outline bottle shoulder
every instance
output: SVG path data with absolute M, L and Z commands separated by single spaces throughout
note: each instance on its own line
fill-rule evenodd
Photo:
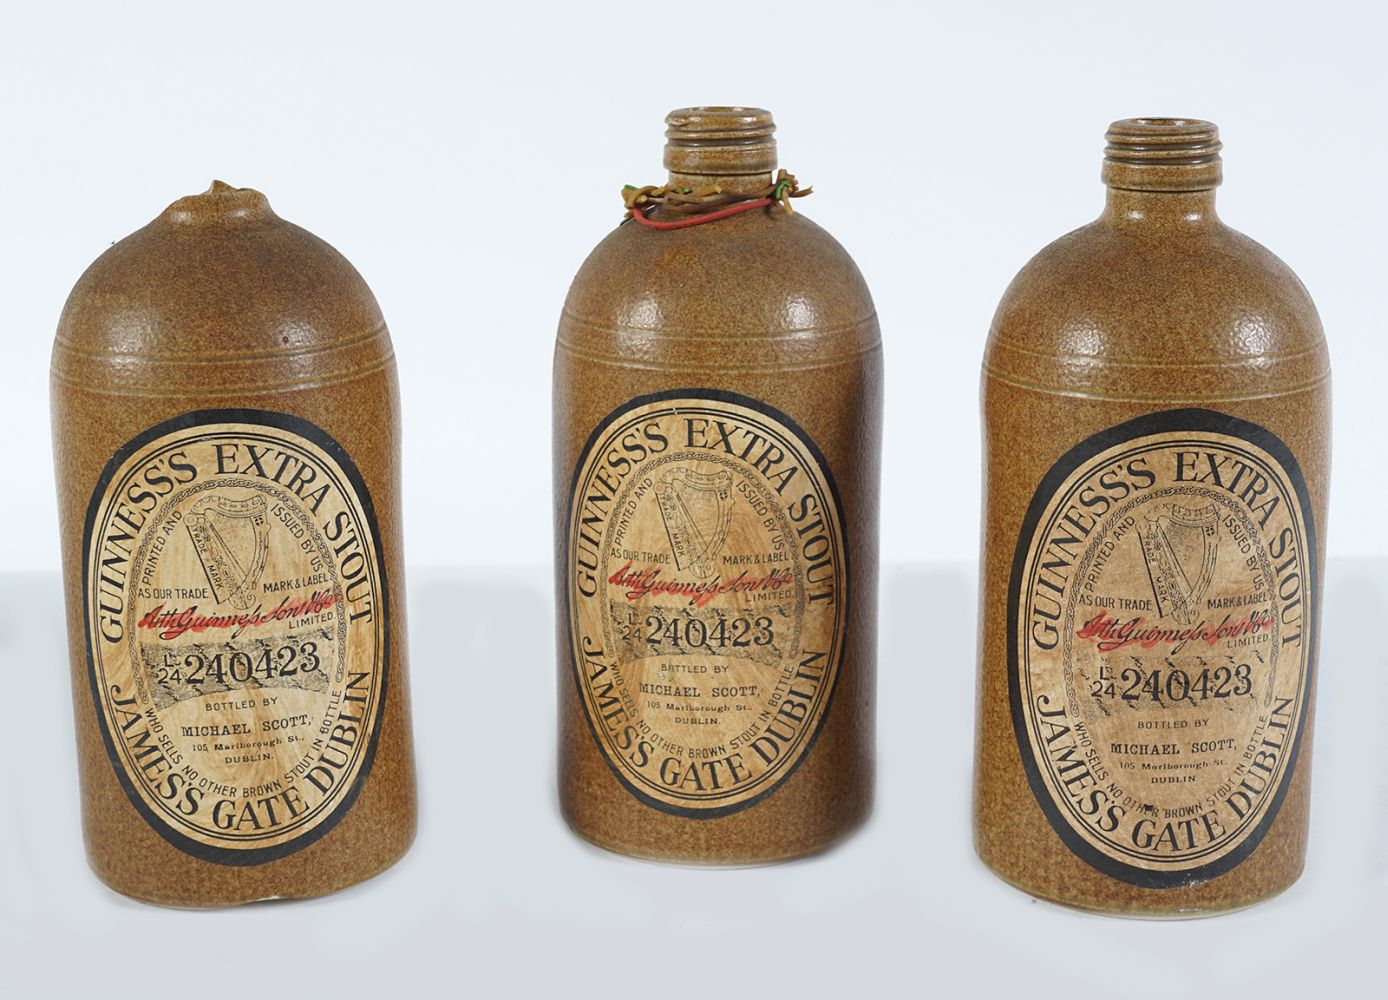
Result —
M 731 355 L 774 353 L 807 358 L 872 348 L 879 338 L 873 302 L 864 279 L 847 251 L 828 233 L 799 212 L 789 216 L 779 212 L 750 212 L 711 223 L 677 230 L 654 230 L 632 223 L 620 226 L 599 243 L 582 265 L 569 290 L 559 328 L 559 346 L 615 359 L 662 359 L 689 364 L 735 360 Z
M 110 247 L 88 267 L 72 289 L 59 320 L 52 358 L 55 380 L 179 392 L 233 377 L 249 388 L 335 377 L 357 368 L 385 362 L 391 354 L 389 335 L 375 297 L 354 267 L 328 243 L 299 227 L 279 219 L 258 225 L 212 229 L 179 228 L 162 217 Z
M 1099 221 L 1071 232 L 1046 247 L 1022 268 L 1005 292 L 994 317 L 985 354 L 985 370 L 1001 377 L 1060 391 L 1112 393 L 1139 398 L 1163 392 L 1174 399 L 1287 392 L 1328 378 L 1329 360 L 1320 320 L 1309 293 L 1291 269 L 1267 248 L 1232 228 L 1216 223 L 1187 232 L 1151 234 Z

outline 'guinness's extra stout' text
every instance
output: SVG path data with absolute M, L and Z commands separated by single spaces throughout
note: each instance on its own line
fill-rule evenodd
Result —
M 143 229 L 108 249 L 79 280 L 62 315 L 52 357 L 53 416 L 84 822 L 92 867 L 111 887 L 137 898 L 173 905 L 204 906 L 323 894 L 372 876 L 403 854 L 415 832 L 414 779 L 404 675 L 399 522 L 398 393 L 389 336 L 371 293 L 352 266 L 323 241 L 277 217 L 260 193 L 216 183 L 204 194 L 180 199 Z
M 559 784 L 563 813 L 578 834 L 617 851 L 660 860 L 734 864 L 785 860 L 828 846 L 862 821 L 871 803 L 877 491 L 880 414 L 880 341 L 870 296 L 849 256 L 803 214 L 765 203 L 707 223 L 662 206 L 616 229 L 593 252 L 574 281 L 561 319 L 555 359 L 555 475 L 560 695 Z M 750 108 L 694 108 L 669 115 L 665 159 L 675 191 L 697 191 L 724 204 L 763 199 L 776 164 L 770 114 Z
M 980 632 L 981 696 L 975 803 L 975 839 L 981 858 L 1004 878 L 1037 895 L 1092 909 L 1160 916 L 1211 912 L 1247 905 L 1282 890 L 1299 875 L 1304 853 L 1329 443 L 1329 368 L 1319 321 L 1302 285 L 1272 253 L 1221 223 L 1213 210 L 1221 147 L 1209 122 L 1138 118 L 1112 125 L 1104 170 L 1109 202 L 1101 218 L 1041 251 L 1014 280 L 998 309 L 983 365 L 987 471 Z M 1240 326 L 1252 315 L 1262 324 L 1255 338 Z

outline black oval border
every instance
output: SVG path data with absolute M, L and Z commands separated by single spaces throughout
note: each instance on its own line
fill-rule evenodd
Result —
M 1317 531 L 1310 499 L 1300 467 L 1290 449 L 1274 433 L 1252 422 L 1204 408 L 1184 408 L 1145 415 L 1108 428 L 1075 445 L 1052 466 L 1035 491 L 1019 533 L 1009 585 L 1007 617 L 1007 663 L 1011 714 L 1019 752 L 1032 791 L 1055 832 L 1072 852 L 1095 869 L 1121 881 L 1146 889 L 1170 889 L 1197 885 L 1231 871 L 1249 857 L 1261 843 L 1276 818 L 1297 767 L 1306 714 L 1314 692 L 1318 657 L 1320 594 Z M 1274 457 L 1289 476 L 1303 515 L 1310 557 L 1307 561 L 1309 582 L 1308 654 L 1305 683 L 1308 694 L 1300 707 L 1295 736 L 1284 775 L 1262 820 L 1232 851 L 1216 860 L 1195 868 L 1166 872 L 1120 863 L 1092 846 L 1071 827 L 1050 797 L 1028 737 L 1020 687 L 1018 636 L 1021 586 L 1032 538 L 1050 500 L 1073 471 L 1098 453 L 1144 435 L 1185 431 L 1218 433 L 1246 441 Z
M 279 860 L 310 846 L 331 831 L 355 804 L 374 763 L 389 687 L 391 621 L 388 579 L 379 528 L 370 493 L 351 457 L 338 441 L 317 425 L 288 413 L 258 409 L 227 408 L 190 411 L 148 428 L 117 450 L 104 468 L 92 492 L 84 525 L 82 545 L 83 632 L 88 665 L 88 678 L 99 728 L 114 771 L 132 804 L 150 826 L 170 845 L 200 860 L 231 867 L 248 867 Z M 165 435 L 217 423 L 247 423 L 289 432 L 309 440 L 330 456 L 349 480 L 372 531 L 374 552 L 380 572 L 384 638 L 381 649 L 380 697 L 372 727 L 372 735 L 356 778 L 337 805 L 316 827 L 282 844 L 261 848 L 221 848 L 207 845 L 169 827 L 149 808 L 123 768 L 102 705 L 91 640 L 89 579 L 90 573 L 89 548 L 95 520 L 107 487 L 125 461 L 145 445 Z
M 563 575 L 559 585 L 563 597 L 565 648 L 583 715 L 600 755 L 619 782 L 640 802 L 667 814 L 694 819 L 714 819 L 735 813 L 761 802 L 781 788 L 809 756 L 833 707 L 839 685 L 838 681 L 851 628 L 851 571 L 849 557 L 850 546 L 843 503 L 831 468 L 813 438 L 789 415 L 754 398 L 730 391 L 706 388 L 691 388 L 662 391 L 635 397 L 615 408 L 596 425 L 581 449 L 572 474 L 567 495 L 563 499 L 562 550 L 558 565 Z M 825 701 L 819 720 L 796 761 L 770 787 L 746 800 L 725 806 L 704 809 L 673 805 L 657 799 L 633 785 L 613 762 L 604 748 L 601 737 L 587 709 L 578 662 L 574 652 L 572 624 L 567 615 L 572 601 L 569 570 L 573 496 L 585 463 L 590 453 L 607 428 L 621 415 L 642 406 L 674 399 L 705 400 L 743 406 L 777 421 L 794 433 L 818 463 L 836 507 L 836 516 L 843 541 L 844 608 L 843 631 L 834 682 Z

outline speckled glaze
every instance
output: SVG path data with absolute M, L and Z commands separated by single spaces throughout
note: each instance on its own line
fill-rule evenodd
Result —
M 276 216 L 261 193 L 217 183 L 204 194 L 181 198 L 145 227 L 105 251 L 79 279 L 61 315 L 52 360 L 52 415 L 85 842 L 91 867 L 110 888 L 142 900 L 177 906 L 222 906 L 263 899 L 318 896 L 360 882 L 388 867 L 405 853 L 415 833 L 416 803 L 406 677 L 405 606 L 400 526 L 399 399 L 393 349 L 376 301 L 355 268 L 325 242 Z M 84 642 L 82 537 L 84 518 L 103 469 L 117 450 L 150 427 L 191 410 L 253 407 L 311 421 L 345 447 L 371 495 L 389 584 L 389 680 L 374 761 L 354 803 L 325 836 L 280 859 L 251 865 L 209 863 L 174 847 L 138 812 L 121 786 L 99 729 Z
M 1263 426 L 1284 441 L 1301 467 L 1314 514 L 1318 565 L 1322 564 L 1330 464 L 1330 380 L 1328 355 L 1317 313 L 1305 288 L 1287 266 L 1265 248 L 1220 222 L 1214 211 L 1214 189 L 1221 179 L 1218 133 L 1210 123 L 1177 119 L 1138 119 L 1113 123 L 1104 168 L 1108 204 L 1098 220 L 1050 244 L 1027 264 L 1005 292 L 992 325 L 983 365 L 982 407 L 985 430 L 985 473 L 974 831 L 978 855 L 1001 878 L 1033 895 L 1085 909 L 1140 916 L 1200 915 L 1244 907 L 1283 891 L 1300 876 L 1306 851 L 1314 687 L 1308 693 L 1300 756 L 1275 819 L 1257 848 L 1232 870 L 1193 885 L 1148 889 L 1105 875 L 1072 852 L 1054 830 L 1028 784 L 1009 707 L 1007 608 L 1010 575 L 1025 512 L 1043 477 L 1068 449 L 1105 429 L 1153 412 L 1189 407 L 1209 409 Z
M 828 847 L 861 823 L 871 808 L 873 777 L 875 640 L 881 377 L 881 345 L 873 302 L 857 268 L 842 247 L 798 209 L 792 216 L 778 206 L 676 231 L 654 231 L 634 223 L 618 227 L 597 246 L 574 279 L 559 325 L 554 367 L 554 465 L 558 584 L 558 784 L 563 815 L 577 834 L 605 848 L 646 859 L 699 864 L 746 865 L 793 859 Z M 621 784 L 599 749 L 576 686 L 565 592 L 565 542 L 571 486 L 585 441 L 611 412 L 638 396 L 679 389 L 727 390 L 754 398 L 789 416 L 820 449 L 838 485 L 848 545 L 851 591 L 844 653 L 833 697 L 820 731 L 798 767 L 769 794 L 745 809 L 712 818 L 673 815 L 642 802 Z M 672 183 L 719 184 L 726 192 L 764 189 L 776 164 L 771 115 L 756 108 L 694 108 L 671 113 L 665 159 Z

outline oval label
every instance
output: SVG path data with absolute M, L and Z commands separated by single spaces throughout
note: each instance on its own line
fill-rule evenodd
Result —
M 1295 768 L 1312 677 L 1316 644 L 1316 545 L 1310 501 L 1296 461 L 1285 445 L 1265 428 L 1213 411 L 1190 409 L 1158 413 L 1111 428 L 1076 446 L 1051 469 L 1034 496 L 1018 542 L 1009 594 L 1009 674 L 1014 726 L 1030 784 L 1053 827 L 1075 853 L 1100 871 L 1129 883 L 1154 888 L 1190 885 L 1229 871 L 1256 849 L 1275 817 Z
M 775 789 L 803 760 L 824 720 L 838 673 L 846 618 L 848 577 L 841 509 L 826 461 L 792 419 L 746 396 L 708 390 L 683 390 L 635 399 L 612 414 L 591 436 L 576 466 L 567 522 L 567 599 L 574 675 L 595 740 L 617 777 L 638 799 L 667 812 L 704 819 L 744 808 Z
M 327 833 L 352 805 L 370 768 L 386 693 L 389 601 L 373 507 L 362 479 L 342 447 L 321 429 L 297 417 L 253 409 L 191 412 L 150 429 L 122 448 L 107 465 L 93 494 L 84 531 L 84 604 L 91 685 L 103 737 L 113 765 L 132 803 L 167 841 L 197 858 L 230 866 L 263 863 L 297 851 Z

